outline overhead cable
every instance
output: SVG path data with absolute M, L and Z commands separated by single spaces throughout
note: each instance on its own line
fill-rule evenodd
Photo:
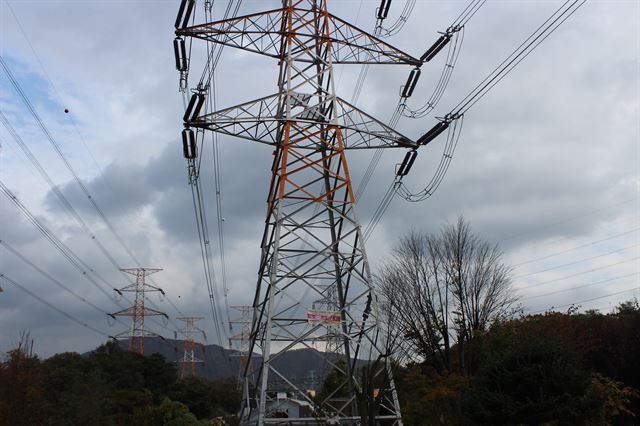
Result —
M 376 17 L 377 17 L 375 33 L 382 38 L 386 38 L 398 34 L 404 27 L 416 4 L 416 0 L 406 0 L 403 8 L 398 18 L 390 26 L 386 27 L 383 26 L 384 21 L 387 19 L 392 0 L 381 0 L 380 6 L 376 10 Z
M 640 290 L 640 287 L 634 285 L 634 287 L 596 297 L 585 299 L 562 305 L 552 306 L 550 308 L 534 311 L 529 314 L 536 314 L 544 312 L 548 312 L 555 309 L 576 306 L 581 304 L 603 299 L 606 298 Z
M 7 3 L 9 9 L 30 49 L 37 61 L 45 77 L 59 101 L 61 106 L 65 105 L 63 99 L 54 82 L 49 75 L 44 65 L 31 42 L 26 32 L 11 5 Z M 77 134 L 79 139 L 87 151 L 97 169 L 103 177 L 106 184 L 112 192 L 115 192 L 113 188 L 108 181 L 103 169 L 97 161 L 93 153 L 89 147 L 75 119 L 73 114 L 65 114 L 72 124 L 74 129 Z M 112 264 L 116 265 L 117 263 L 111 254 L 107 252 L 103 245 L 98 241 L 94 234 L 90 237 L 95 240 L 103 254 L 107 257 Z M 180 313 L 180 311 L 171 300 L 167 297 L 170 304 Z M 60 193 L 56 186 L 53 190 L 57 197 Z M 139 267 L 140 265 L 133 256 L 132 259 Z M 68 208 L 67 203 L 62 204 Z M 69 111 L 65 108 L 65 112 Z M 120 266 L 116 266 L 120 270 Z M 28 157 L 30 156 L 25 152 Z
M 447 57 L 438 81 L 431 95 L 423 106 L 413 108 L 407 105 L 408 98 L 412 95 L 420 75 L 420 67 L 413 68 L 404 86 L 400 87 L 400 94 L 397 105 L 389 122 L 390 127 L 395 127 L 402 116 L 416 119 L 424 117 L 430 113 L 438 104 L 442 98 L 450 81 L 461 50 L 462 43 L 464 39 L 464 27 L 487 0 L 472 0 L 453 22 L 425 52 L 420 59 L 424 62 L 430 62 L 444 47 L 448 45 Z M 377 149 L 374 154 L 356 190 L 356 197 L 359 198 L 363 195 L 372 176 L 380 161 L 383 154 L 383 149 Z M 357 86 L 360 91 L 362 83 L 359 79 Z M 454 43 L 449 43 L 452 37 Z
M 572 274 L 558 278 L 541 282 L 537 282 L 533 284 L 527 285 L 526 288 L 531 288 L 552 283 L 554 283 L 578 276 L 584 275 L 593 272 L 601 270 L 606 269 L 623 264 L 638 260 L 640 257 L 637 256 L 632 258 L 626 259 L 618 262 L 605 265 L 589 269 L 589 270 L 582 271 Z
M 43 270 L 13 247 L 6 241 L 0 239 L 0 245 L 1 245 L 15 256 L 20 259 L 43 276 L 56 285 L 82 302 L 86 304 L 95 310 L 105 315 L 105 319 L 109 314 L 109 313 L 96 305 L 61 282 Z M 125 325 L 122 321 L 118 320 L 120 322 Z
M 103 336 L 112 339 L 116 339 L 114 337 L 82 321 L 76 317 L 47 301 L 43 298 L 37 295 L 3 273 L 0 273 L 0 279 L 18 288 L 40 302 L 64 316 L 70 320 L 94 332 Z
M 98 274 L 83 261 L 67 246 L 61 241 L 43 224 L 34 216 L 6 186 L 4 182 L 0 181 L 0 189 L 8 200 L 10 200 L 16 207 L 60 253 L 87 279 L 104 295 L 109 299 L 113 300 L 112 296 L 91 276 L 94 275 L 110 290 L 117 291 L 111 284 Z
M 3 58 L 0 55 L 0 64 L 11 82 L 14 88 L 33 117 L 36 121 L 58 155 L 63 162 L 86 197 L 98 214 L 102 220 L 107 226 L 116 239 L 125 250 L 130 257 L 137 263 L 139 263 L 133 254 L 124 242 L 108 219 L 103 211 L 84 183 L 80 178 L 72 166 L 63 152 L 59 144 L 55 139 L 35 109 L 17 81 Z
M 524 274 L 514 277 L 514 279 L 517 279 L 535 275 L 542 273 L 547 272 L 581 263 L 599 258 L 631 249 L 640 246 L 637 244 L 632 245 L 616 249 L 608 252 L 574 261 L 537 271 Z
M 602 242 L 608 241 L 639 231 L 640 227 L 637 227 L 632 229 L 607 237 L 593 241 L 567 249 L 556 252 L 543 256 L 517 263 L 511 266 L 515 267 L 543 260 L 583 248 L 591 246 L 598 244 Z
M 46 137 L 78 185 L 85 196 L 106 226 L 130 258 L 140 267 L 140 263 L 126 244 L 107 217 L 104 212 L 77 173 L 66 157 L 60 146 L 40 116 L 17 80 L 14 76 L 5 60 L 0 55 L 0 64 L 8 77 L 12 85 Z M 114 261 L 113 256 L 109 259 Z
M 440 119 L 436 125 L 418 139 L 418 146 L 423 146 L 433 141 L 453 123 L 461 119 L 467 111 L 477 103 L 481 98 L 507 75 L 543 41 L 582 6 L 586 0 L 567 0 L 483 80 L 446 115 Z M 433 176 L 425 188 L 417 192 L 409 191 L 402 182 L 398 187 L 402 196 L 408 201 L 422 201 L 430 197 L 438 186 L 430 188 L 432 182 L 442 180 L 454 151 L 457 145 L 458 135 L 449 151 L 446 146 L 443 156 L 448 160 L 441 162 Z M 402 181 L 403 176 L 396 176 L 396 181 Z M 456 136 L 449 133 L 449 137 Z M 449 138 L 448 144 L 452 143 Z
M 565 288 L 555 291 L 529 296 L 519 299 L 520 301 L 524 300 L 528 300 L 553 295 L 565 292 L 570 291 L 576 290 L 601 284 L 616 281 L 623 279 L 628 278 L 632 276 L 637 275 L 637 273 L 628 274 L 607 279 L 601 280 L 594 282 Z

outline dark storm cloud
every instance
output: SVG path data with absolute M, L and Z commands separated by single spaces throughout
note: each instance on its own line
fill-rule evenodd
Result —
M 177 141 L 165 145 L 158 156 L 150 158 L 144 166 L 112 163 L 104 169 L 104 173 L 97 176 L 87 184 L 88 191 L 99 201 L 99 205 L 108 217 L 115 217 L 120 220 L 139 213 L 147 207 L 151 207 L 160 228 L 172 238 L 181 242 L 193 242 L 196 235 L 192 194 L 188 184 L 186 159 L 182 158 L 181 144 Z M 224 184 L 225 210 L 225 223 L 231 238 L 246 236 L 247 226 L 263 219 L 268 181 L 272 149 L 263 145 L 228 137 L 219 141 L 222 161 L 221 167 Z M 214 180 L 211 164 L 212 158 L 210 140 L 205 140 L 207 145 L 203 154 L 201 179 L 208 219 L 212 227 L 216 216 Z M 73 181 L 62 185 L 61 190 L 74 206 L 79 206 L 82 214 L 97 217 L 98 213 L 88 201 L 77 183 Z M 44 202 L 49 210 L 62 215 L 62 209 L 53 192 L 49 191 Z M 247 166 L 253 162 L 255 166 Z

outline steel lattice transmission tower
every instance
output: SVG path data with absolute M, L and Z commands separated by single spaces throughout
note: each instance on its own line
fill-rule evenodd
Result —
M 114 313 L 109 315 L 113 318 L 120 316 L 127 316 L 132 318 L 132 325 L 130 331 L 125 331 L 115 336 L 117 338 L 125 336 L 129 338 L 129 350 L 138 352 L 144 355 L 144 338 L 148 336 L 161 337 L 145 329 L 145 317 L 150 316 L 161 316 L 168 318 L 165 313 L 145 306 L 146 299 L 145 294 L 148 292 L 159 292 L 164 295 L 164 290 L 146 283 L 146 277 L 163 269 L 139 268 L 131 268 L 129 269 L 121 269 L 121 271 L 135 276 L 135 282 L 118 290 L 119 293 L 131 292 L 135 294 L 133 306 Z
M 195 357 L 195 349 L 200 343 L 196 342 L 195 337 L 196 333 L 201 333 L 206 340 L 206 335 L 204 331 L 199 328 L 194 324 L 198 321 L 204 318 L 202 317 L 177 317 L 176 319 L 185 322 L 185 327 L 179 330 L 178 333 L 183 339 L 184 352 L 182 359 L 178 360 L 178 363 L 181 364 L 180 373 L 182 379 L 190 375 L 196 377 L 196 364 L 203 363 L 203 361 Z
M 253 366 L 247 366 L 246 360 L 247 361 L 250 348 L 252 319 L 253 307 L 249 305 L 242 305 L 238 306 L 231 306 L 232 309 L 239 312 L 240 316 L 237 320 L 231 320 L 231 324 L 238 325 L 240 326 L 240 333 L 237 333 L 229 337 L 229 344 L 231 348 L 233 342 L 237 342 L 238 372 L 238 378 L 241 379 L 246 366 L 249 370 Z
M 414 142 L 335 95 L 333 64 L 394 64 L 421 65 L 419 60 L 328 13 L 326 0 L 283 0 L 282 8 L 190 27 L 191 1 L 185 0 L 176 22 L 176 66 L 184 74 L 189 62 L 185 55 L 185 37 L 192 37 L 276 58 L 279 65 L 278 93 L 215 112 L 204 111 L 206 87 L 198 87 L 185 112 L 183 138 L 185 155 L 192 163 L 196 155 L 194 129 L 205 129 L 274 146 L 266 223 L 261 245 L 262 252 L 254 301 L 250 347 L 244 373 L 244 397 L 240 422 L 246 425 L 281 424 L 284 420 L 278 410 L 275 383 L 284 382 L 290 398 L 307 402 L 313 411 L 312 416 L 285 419 L 296 424 L 402 424 L 399 405 L 390 368 L 390 348 L 386 347 L 378 313 L 378 304 L 363 244 L 361 228 L 355 213 L 355 199 L 345 154 L 348 149 L 416 147 Z M 278 359 L 290 349 L 309 348 L 317 341 L 326 341 L 325 351 L 315 351 L 342 381 L 316 397 L 310 397 L 300 383 L 276 367 Z M 313 301 L 335 301 L 335 309 L 314 310 Z M 256 383 L 250 383 L 255 373 Z

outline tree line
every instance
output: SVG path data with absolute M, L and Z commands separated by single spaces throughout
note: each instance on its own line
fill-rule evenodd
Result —
M 179 379 L 175 365 L 158 354 L 147 356 L 121 349 L 116 342 L 108 342 L 86 356 L 75 353 L 60 353 L 42 361 L 31 353 L 23 342 L 7 354 L 7 358 L 0 366 L 0 426 L 39 425 L 102 425 L 106 426 L 147 425 L 211 425 L 211 419 L 219 417 L 232 418 L 240 404 L 240 395 L 234 379 L 212 381 L 195 377 Z

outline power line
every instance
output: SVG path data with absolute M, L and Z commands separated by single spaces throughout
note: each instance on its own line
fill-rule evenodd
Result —
M 202 157 L 196 162 L 189 159 L 189 179 L 192 191 L 192 196 L 202 260 L 205 279 L 209 295 L 209 302 L 214 328 L 218 337 L 218 342 L 222 345 L 223 335 L 227 336 L 226 328 L 220 328 L 221 320 L 216 304 L 219 299 L 214 269 L 211 264 L 210 237 L 206 210 L 201 186 L 200 171 Z M 223 291 L 227 320 L 227 324 L 231 324 L 229 309 L 225 253 L 223 203 L 221 177 L 221 168 L 217 134 L 212 134 L 212 159 L 215 196 L 216 201 L 218 241 Z M 208 95 L 208 102 L 207 107 L 214 111 L 216 107 L 216 100 L 215 73 L 224 45 L 214 46 L 207 40 L 207 61 L 198 85 L 198 92 L 205 91 Z M 236 2 L 232 12 L 234 2 L 230 1 L 227 5 L 223 19 L 237 16 L 242 0 Z M 204 149 L 204 132 L 198 132 L 201 140 L 200 144 Z M 205 7 L 205 16 L 207 20 L 212 17 L 209 9 Z M 212 83 L 204 83 L 208 81 Z
M 613 204 L 608 204 L 608 202 L 606 207 L 602 207 L 585 212 L 578 215 L 567 218 L 548 224 L 520 233 L 516 234 L 503 238 L 497 241 L 500 243 L 514 239 L 523 236 L 533 234 L 538 234 L 542 230 L 548 229 L 570 222 L 604 211 L 608 210 L 614 207 L 618 207 L 625 204 L 636 201 L 640 198 L 635 197 Z
M 587 284 L 582 285 L 574 286 L 551 292 L 544 293 L 526 297 L 518 300 L 528 300 L 536 298 L 544 297 L 561 293 L 574 290 L 580 289 L 593 286 L 604 283 L 611 282 L 637 275 L 637 273 L 633 273 L 625 275 L 611 278 L 607 279 L 601 280 Z
M 11 5 L 7 3 L 10 11 L 24 38 L 37 61 L 46 79 L 53 90 L 61 105 L 65 105 L 62 97 L 55 84 L 47 72 L 45 67 L 30 40 L 26 32 Z M 72 114 L 65 114 L 72 124 L 81 142 L 87 151 L 97 169 L 103 177 L 107 187 L 115 194 L 115 191 L 109 182 L 106 175 L 96 159 Z M 94 235 L 90 236 L 98 244 L 101 251 L 108 257 L 110 262 L 120 271 L 122 268 L 108 252 L 107 254 L 103 245 L 97 241 Z M 167 300 L 180 315 L 182 313 L 167 295 Z M 55 184 L 52 189 L 59 199 L 62 194 Z M 62 204 L 67 208 L 71 206 L 67 201 Z M 140 266 L 135 257 L 131 256 L 133 261 Z M 77 222 L 79 217 L 74 211 Z M 51 185 L 50 178 L 48 181 Z M 87 228 L 86 225 L 82 227 Z M 79 222 L 82 222 L 80 218 Z M 9 131 L 13 134 L 14 132 Z M 25 153 L 28 157 L 30 156 Z
M 61 282 L 40 268 L 39 267 L 4 240 L 0 240 L 0 244 L 6 249 L 14 255 L 30 266 L 39 273 L 53 283 L 82 302 L 86 304 L 107 317 L 109 313 L 96 305 L 71 289 Z
M 74 219 L 81 228 L 98 247 L 101 252 L 109 261 L 112 265 L 118 269 L 120 268 L 117 262 L 111 253 L 105 247 L 78 213 L 63 193 L 51 178 L 37 158 L 24 142 L 13 126 L 9 122 L 4 114 L 0 110 L 0 120 L 6 129 L 11 135 L 16 143 L 49 187 L 67 213 Z
M 589 242 L 572 248 L 559 251 L 547 255 L 532 259 L 511 265 L 515 267 L 544 260 L 553 257 L 573 251 L 580 249 L 598 244 L 602 242 L 609 241 L 632 233 L 640 230 L 640 227 L 633 229 L 604 238 L 594 241 Z
M 13 285 L 37 300 L 74 322 L 96 333 L 108 338 L 112 338 L 113 337 L 104 332 L 92 326 L 91 326 L 65 311 L 52 304 L 29 290 L 14 280 L 10 278 L 3 273 L 0 273 L 0 278 L 6 282 Z
M 584 303 L 587 303 L 592 301 L 599 300 L 610 297 L 634 291 L 639 290 L 639 287 L 635 286 L 634 287 L 620 291 L 611 293 L 596 297 L 582 300 L 566 304 L 551 307 L 547 309 L 540 310 L 529 313 L 531 314 L 535 314 L 559 308 L 562 308 L 574 306 Z
M 23 102 L 30 112 L 62 161 L 82 191 L 102 220 L 121 246 L 133 261 L 139 266 L 140 263 L 130 250 L 98 204 L 95 198 L 89 191 L 87 187 L 82 181 L 66 157 L 61 148 L 31 103 L 28 97 L 24 92 L 21 86 L 14 76 L 4 59 L 0 55 L 0 64 Z M 106 255 L 115 267 L 118 264 L 100 243 L 101 250 Z M 6 117 L 3 123 L 5 123 Z
M 404 7 L 396 21 L 387 28 L 383 27 L 383 23 L 387 17 L 391 4 L 391 0 L 382 0 L 380 7 L 376 10 L 377 18 L 375 34 L 382 38 L 390 37 L 399 33 L 404 27 L 416 4 L 416 0 L 406 0 Z
M 139 263 L 131 251 L 126 245 L 106 216 L 104 212 L 74 169 L 63 152 L 59 144 L 53 136 L 33 106 L 20 85 L 13 75 L 5 61 L 0 55 L 0 64 L 11 82 L 14 88 L 29 111 L 34 118 L 56 152 L 67 168 L 82 191 L 102 220 L 107 226 L 111 232 L 130 257 L 137 263 Z
M 507 75 L 541 43 L 549 36 L 555 32 L 557 28 L 576 12 L 587 0 L 567 0 L 524 41 L 502 62 L 462 100 L 452 109 L 452 113 L 462 115 L 480 100 L 492 88 L 498 83 Z
M 91 275 L 95 275 L 101 282 L 111 290 L 116 290 L 108 282 L 82 260 L 67 246 L 61 241 L 44 225 L 34 216 L 6 186 L 0 179 L 0 189 L 3 193 L 16 207 L 38 230 L 65 258 L 70 263 L 84 276 L 104 295 L 111 300 L 113 300 L 107 291 L 106 292 Z
M 486 1 L 483 0 L 472 0 L 448 28 L 425 53 L 422 58 L 427 62 L 434 58 L 445 45 L 449 45 L 446 62 L 433 92 L 425 104 L 418 108 L 414 109 L 409 108 L 406 103 L 416 85 L 420 70 L 420 66 L 413 70 L 405 86 L 401 87 L 398 103 L 389 122 L 389 126 L 395 127 L 402 116 L 413 118 L 422 118 L 432 111 L 442 98 L 449 83 L 460 53 L 464 35 L 464 26 Z M 374 154 L 356 190 L 357 200 L 361 197 L 381 159 L 383 153 L 383 149 L 377 149 Z M 360 78 L 356 86 L 358 97 L 363 82 Z M 366 77 L 366 65 L 360 77 Z M 455 33 L 454 42 L 449 42 Z
M 472 0 L 437 41 L 427 50 L 421 59 L 429 62 L 447 43 L 449 47 L 446 61 L 437 84 L 431 96 L 424 105 L 414 110 L 410 109 L 406 104 L 407 98 L 411 96 L 419 75 L 419 68 L 414 69 L 401 93 L 395 112 L 390 121 L 390 126 L 395 126 L 401 117 L 420 118 L 425 116 L 432 111 L 442 98 L 448 85 L 461 50 L 462 42 L 464 38 L 464 26 L 475 14 L 486 1 L 480 0 Z M 409 201 L 422 201 L 432 195 L 441 183 L 451 161 L 461 133 L 462 125 L 462 119 L 459 125 L 455 124 L 449 134 L 445 149 L 438 167 L 427 187 L 417 194 L 410 194 L 403 185 L 402 176 L 394 178 L 392 185 L 394 189 L 394 195 L 385 194 L 380 202 L 372 219 L 368 225 L 366 239 L 370 236 L 386 212 L 396 193 L 404 193 L 403 197 Z M 383 151 L 379 149 L 374 155 L 358 187 L 356 194 L 358 198 L 363 194 L 382 156 Z M 412 156 L 411 165 L 402 173 L 407 174 L 418 152 L 414 148 L 405 158 Z M 449 42 L 455 33 L 454 43 Z
M 211 132 L 212 146 L 213 183 L 215 191 L 217 228 L 220 268 L 220 275 L 222 286 L 227 324 L 231 332 L 230 306 L 228 297 L 229 291 L 227 283 L 225 236 L 224 225 L 223 194 L 222 189 L 221 166 L 219 146 L 219 141 L 217 133 Z M 217 54 L 211 74 L 211 83 L 208 87 L 209 101 L 209 106 L 213 112 L 217 109 L 217 82 L 215 70 L 225 45 L 220 45 Z M 231 16 L 237 16 L 243 0 L 239 0 L 236 4 Z M 207 41 L 207 49 L 210 49 L 212 53 L 216 50 L 216 46 Z M 231 2 L 225 12 L 225 16 L 230 13 Z M 225 329 L 225 340 L 228 340 L 228 336 Z M 213 19 L 210 13 L 208 18 Z
M 451 123 L 456 122 L 497 84 L 507 75 L 541 43 L 582 6 L 586 0 L 567 0 L 503 61 L 444 117 L 439 119 L 439 123 L 418 139 L 418 145 L 422 146 L 428 144 L 450 127 Z M 402 180 L 405 175 L 398 175 L 394 178 L 400 182 L 398 190 L 403 192 L 403 197 L 408 201 L 422 201 L 430 197 L 433 192 L 428 187 L 417 193 L 413 193 L 406 189 Z M 434 175 L 441 181 L 446 171 L 444 164 L 448 167 L 448 162 L 441 162 Z M 452 152 L 446 154 L 450 161 L 457 144 L 457 137 Z M 447 142 L 450 143 L 451 131 Z
M 514 279 L 518 279 L 550 271 L 577 264 L 592 260 L 620 252 L 625 251 L 631 248 L 638 247 L 638 244 L 631 245 L 601 254 L 566 263 L 552 267 L 542 270 L 521 275 L 513 277 Z
M 55 84 L 48 73 L 41 59 L 37 53 L 26 32 L 13 8 L 8 0 L 6 3 L 16 23 L 41 69 L 45 77 L 59 101 L 61 106 L 65 106 L 65 103 Z M 105 183 L 110 187 L 103 170 L 97 161 L 86 141 L 86 139 L 82 134 L 77 123 L 72 114 L 64 114 L 69 119 L 78 135 L 79 139 L 89 154 L 94 164 L 102 175 L 105 177 Z
M 528 285 L 527 288 L 537 287 L 543 285 L 553 283 L 578 276 L 605 269 L 622 264 L 630 262 L 636 260 L 640 259 L 640 257 L 636 257 L 628 259 L 622 261 L 594 268 L 576 273 L 555 279 L 536 283 L 531 285 Z
M 222 345 L 222 333 L 219 324 L 219 316 L 217 311 L 216 302 L 218 299 L 217 292 L 215 288 L 213 272 L 210 262 L 208 231 L 206 216 L 202 199 L 201 191 L 198 178 L 192 180 L 191 185 L 193 204 L 196 217 L 196 226 L 198 235 L 205 281 L 207 286 L 209 298 L 209 302 L 213 323 L 219 341 Z
M 117 270 L 121 269 L 114 257 L 106 248 L 78 213 L 69 201 L 51 178 L 37 158 L 24 142 L 16 130 L 9 122 L 4 114 L 0 110 L 0 120 L 6 129 L 11 135 L 16 143 L 43 179 L 49 186 L 49 187 L 67 213 L 76 221 L 81 228 L 97 246 L 101 252 Z M 106 280 L 102 279 L 102 281 L 109 285 Z M 22 210 L 22 206 L 17 208 Z M 154 304 L 152 301 L 150 301 L 153 306 Z
M 65 244 L 47 227 L 33 215 L 29 209 L 8 189 L 4 183 L 0 179 L 0 190 L 14 205 L 36 228 L 47 241 L 54 246 L 55 249 L 86 279 L 106 297 L 120 307 L 124 306 L 117 300 L 112 297 L 102 286 L 105 286 L 111 290 L 118 292 L 103 276 L 99 274 L 85 262 Z M 94 279 L 94 275 L 98 280 Z

